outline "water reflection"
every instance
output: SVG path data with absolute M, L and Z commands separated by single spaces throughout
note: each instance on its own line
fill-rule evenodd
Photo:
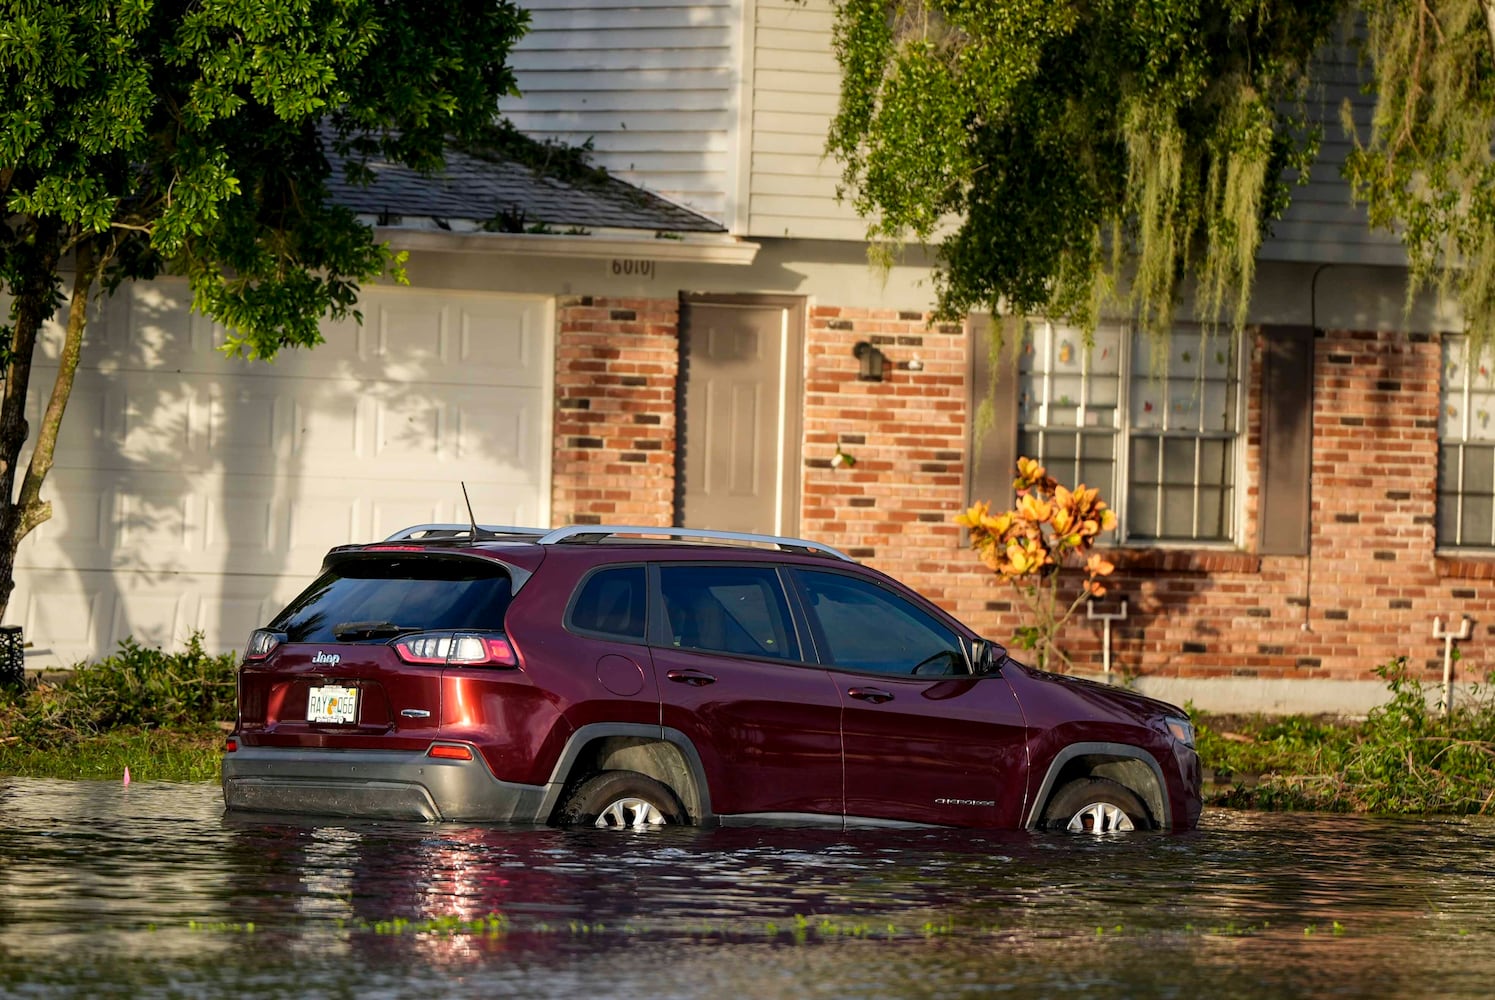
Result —
M 536 995 L 959 996 L 1011 991 L 1135 996 L 1486 995 L 1495 967 L 1495 915 L 1487 904 L 1495 884 L 1495 825 L 1486 820 L 1404 820 L 1211 812 L 1195 834 L 1099 839 L 944 831 L 673 830 L 644 835 L 522 829 L 225 817 L 214 786 L 0 781 L 0 993 L 176 995 L 404 995 L 429 992 L 430 975 L 441 973 L 441 995 Z

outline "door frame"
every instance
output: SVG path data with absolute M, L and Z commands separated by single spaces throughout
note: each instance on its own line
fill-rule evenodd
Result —
M 686 402 L 689 367 L 690 308 L 693 304 L 719 306 L 777 307 L 782 310 L 779 368 L 779 401 L 776 467 L 779 471 L 775 500 L 774 526 L 770 534 L 796 537 L 799 529 L 803 478 L 802 458 L 804 434 L 804 355 L 807 299 L 801 295 L 681 293 L 679 306 L 678 371 L 676 386 L 676 416 L 675 483 L 672 524 L 684 528 L 682 516 L 685 504 L 684 450 L 681 446 L 687 424 Z

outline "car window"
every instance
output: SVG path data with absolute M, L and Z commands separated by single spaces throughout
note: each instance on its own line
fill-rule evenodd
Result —
M 676 647 L 749 656 L 799 660 L 800 654 L 789 616 L 787 600 L 776 570 L 770 566 L 743 566 L 679 565 L 660 568 L 660 585 L 669 628 L 669 642 Z
M 600 570 L 587 577 L 573 602 L 568 624 L 573 630 L 604 634 L 624 639 L 641 641 L 645 638 L 647 581 L 644 566 L 626 566 Z
M 841 668 L 893 674 L 940 676 L 969 673 L 958 636 L 929 614 L 904 599 L 865 580 L 843 574 L 799 570 L 795 573 L 802 586 L 809 609 L 819 622 L 820 630 L 828 649 L 822 658 Z
M 361 558 L 346 559 L 331 567 L 278 615 L 269 627 L 287 634 L 289 642 L 338 642 L 333 629 L 348 622 L 385 622 L 401 628 L 425 630 L 460 629 L 500 630 L 512 596 L 510 579 L 502 566 L 490 561 L 468 558 Z

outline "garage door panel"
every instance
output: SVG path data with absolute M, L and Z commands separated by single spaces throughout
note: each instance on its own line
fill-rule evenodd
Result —
M 54 517 L 21 544 L 12 621 L 24 619 L 28 639 L 65 662 L 109 652 L 124 634 L 159 636 L 174 644 L 205 623 L 210 649 L 239 647 L 248 631 L 310 583 L 330 546 L 385 536 L 412 523 L 468 520 L 459 483 L 466 481 L 477 517 L 486 523 L 548 523 L 552 304 L 544 298 L 379 288 L 367 290 L 363 307 L 371 325 L 327 324 L 328 343 L 312 351 L 286 351 L 273 365 L 226 358 L 215 350 L 223 331 L 189 313 L 185 282 L 123 288 L 90 335 L 45 497 L 54 503 Z M 48 387 L 56 368 L 39 363 L 34 384 Z M 42 393 L 33 393 L 32 420 L 38 420 Z
M 531 384 L 539 378 L 539 367 L 543 360 L 542 347 L 545 338 L 542 310 L 532 309 L 521 313 L 497 315 L 462 304 L 458 306 L 460 335 L 458 360 L 465 366 L 488 370 L 489 380 L 496 381 L 499 375 L 508 375 L 510 383 Z
M 209 497 L 205 501 L 205 516 L 203 520 L 203 555 L 216 554 L 242 556 L 255 551 L 267 555 L 282 549 L 284 533 L 280 530 L 285 518 L 278 513 L 276 500 L 269 497 Z

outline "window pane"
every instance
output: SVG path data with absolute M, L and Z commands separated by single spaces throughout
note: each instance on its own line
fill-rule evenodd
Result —
M 1203 385 L 1203 401 L 1200 426 L 1204 431 L 1219 431 L 1228 429 L 1233 422 L 1233 395 L 1230 384 L 1212 381 Z
M 1101 498 L 1110 503 L 1114 495 L 1115 460 L 1114 456 L 1115 438 L 1110 435 L 1089 434 L 1082 437 L 1078 480 L 1088 486 L 1099 489 Z
M 1463 450 L 1464 471 L 1462 489 L 1465 494 L 1495 494 L 1495 449 L 1487 447 L 1465 446 Z
M 1492 524 L 1495 524 L 1495 499 L 1488 495 L 1480 496 L 1467 495 L 1463 497 L 1460 543 L 1467 546 L 1489 547 L 1492 542 Z
M 774 568 L 761 566 L 664 566 L 660 572 L 662 594 L 668 618 L 671 644 L 678 647 L 748 656 L 798 660 L 801 656 L 792 630 L 785 597 Z
M 1174 538 L 1194 538 L 1195 525 L 1194 521 L 1195 499 L 1194 491 L 1190 488 L 1164 487 L 1163 492 L 1163 502 L 1162 519 L 1159 533 L 1161 537 Z
M 1487 392 L 1471 392 L 1469 396 L 1468 435 L 1469 440 L 1490 441 L 1495 440 L 1495 406 L 1495 396 Z
M 1161 448 L 1161 443 L 1159 438 L 1138 436 L 1133 438 L 1131 448 L 1131 479 L 1137 483 L 1154 483 L 1158 481 L 1160 469 L 1159 463 Z
M 1458 497 L 1450 493 L 1441 495 L 1438 500 L 1438 507 L 1437 516 L 1438 520 L 1437 539 L 1439 545 L 1459 545 L 1458 530 Z
M 957 636 L 921 609 L 867 581 L 841 574 L 813 571 L 796 571 L 812 614 L 817 618 L 830 655 L 821 657 L 839 668 L 905 675 L 941 675 L 966 672 L 966 665 Z
M 1144 375 L 1133 379 L 1130 412 L 1131 421 L 1134 429 L 1162 428 L 1166 383 Z
M 641 640 L 645 637 L 646 575 L 642 565 L 604 570 L 589 576 L 572 607 L 570 625 L 573 629 L 607 634 L 629 639 Z
M 1232 482 L 1230 463 L 1230 451 L 1229 442 L 1215 439 L 1204 439 L 1199 442 L 1199 481 L 1201 485 L 1211 484 L 1225 486 Z
M 1193 485 L 1195 481 L 1195 461 L 1196 439 L 1171 437 L 1163 440 L 1163 483 Z
M 1438 488 L 1440 493 L 1455 493 L 1458 488 L 1460 464 L 1462 449 L 1459 445 L 1446 445 L 1440 448 L 1439 459 Z
M 1134 484 L 1128 495 L 1128 505 L 1127 512 L 1129 537 L 1154 538 L 1159 536 L 1158 517 L 1158 499 L 1157 488 L 1150 484 Z
M 1118 380 L 1114 377 L 1120 374 L 1122 335 L 1119 329 L 1113 327 L 1098 329 L 1094 335 L 1094 343 L 1089 360 L 1089 370 L 1097 386 L 1108 384 L 1115 387 Z M 1110 379 L 1098 378 L 1105 375 L 1114 376 Z
M 1231 493 L 1228 489 L 1202 488 L 1198 492 L 1198 516 L 1196 537 L 1202 539 L 1222 539 L 1227 537 L 1227 530 L 1231 521 L 1228 510 Z

